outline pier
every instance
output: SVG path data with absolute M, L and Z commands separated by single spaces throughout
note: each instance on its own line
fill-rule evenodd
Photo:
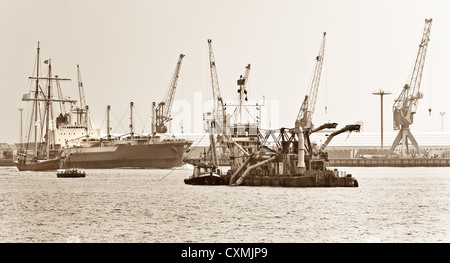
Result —
M 392 159 L 386 158 L 341 158 L 339 159 L 330 159 L 328 164 L 332 167 L 450 167 L 450 158 L 390 158 Z

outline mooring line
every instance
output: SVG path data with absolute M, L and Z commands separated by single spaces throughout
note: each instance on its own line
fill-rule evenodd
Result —
M 159 182 L 161 181 L 169 175 L 176 169 L 174 167 L 171 171 L 160 179 L 157 181 Z M 205 136 L 207 134 L 204 134 L 197 144 L 198 145 L 194 146 L 194 150 L 197 147 Z M 185 156 L 187 157 L 193 152 L 191 151 Z

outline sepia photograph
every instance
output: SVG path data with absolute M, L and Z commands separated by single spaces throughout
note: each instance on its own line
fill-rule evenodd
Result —
M 385 243 L 450 243 L 450 80 L 447 72 L 450 68 L 450 2 L 442 0 L 317 0 L 129 0 L 1 0 L 0 89 L 0 243 L 136 243 L 173 245 L 153 248 L 168 248 L 175 260 L 271 260 L 288 249 L 274 244 L 284 244 L 294 253 L 297 244 Z

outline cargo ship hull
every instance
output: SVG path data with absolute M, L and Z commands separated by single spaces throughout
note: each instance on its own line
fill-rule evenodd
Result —
M 74 168 L 104 169 L 113 168 L 154 168 L 163 169 L 176 167 L 181 165 L 183 161 L 183 156 L 193 142 L 187 141 L 167 142 L 163 142 L 135 145 L 121 144 L 112 146 L 108 146 L 80 148 L 70 148 L 66 150 L 66 160 L 63 165 L 63 169 Z

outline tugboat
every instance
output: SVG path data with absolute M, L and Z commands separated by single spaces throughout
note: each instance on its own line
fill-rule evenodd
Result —
M 198 185 L 225 185 L 226 183 L 225 181 L 220 174 L 220 169 L 219 169 L 214 165 L 206 163 L 200 163 L 194 167 L 193 175 L 190 177 L 186 179 L 184 179 L 185 184 Z
M 76 169 L 68 169 L 64 170 L 58 170 L 57 174 L 57 178 L 83 178 L 87 175 L 86 174 L 84 171 L 80 171 Z
M 227 184 L 224 178 L 221 174 L 221 171 L 219 167 L 219 163 L 217 154 L 216 149 L 216 143 L 213 132 L 214 122 L 211 120 L 207 120 L 209 130 L 210 148 L 212 163 L 205 162 L 206 160 L 194 166 L 193 175 L 186 179 L 184 179 L 185 184 L 198 185 L 223 185 Z

